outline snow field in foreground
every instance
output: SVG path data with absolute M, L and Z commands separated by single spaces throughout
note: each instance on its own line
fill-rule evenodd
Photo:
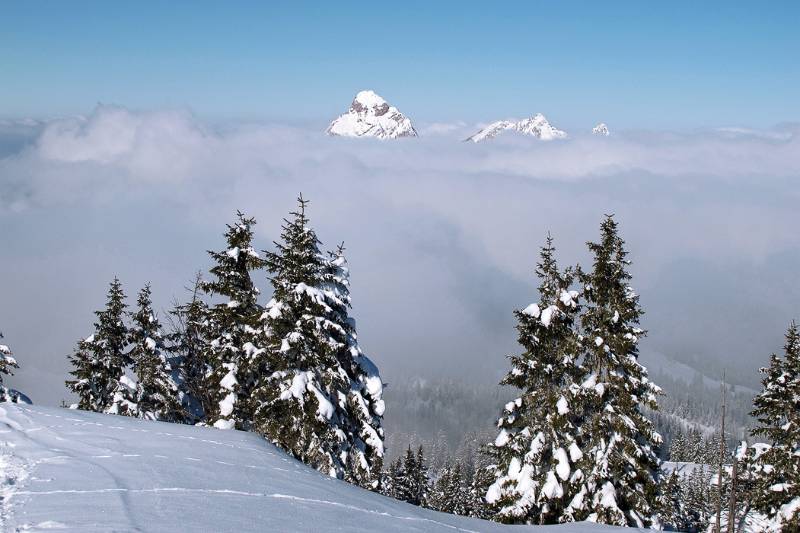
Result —
M 325 476 L 291 458 L 255 434 L 156 422 L 71 410 L 4 403 L 0 407 L 0 523 L 3 531 L 182 531 L 205 532 L 289 531 L 474 532 L 515 531 L 583 533 L 619 530 L 593 524 L 573 524 L 561 526 L 508 526 L 431 511 L 393 500 Z

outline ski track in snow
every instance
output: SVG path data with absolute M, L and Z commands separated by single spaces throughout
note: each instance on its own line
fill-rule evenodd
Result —
M 167 424 L 50 408 L 4 404 L 0 409 L 0 530 L 11 531 L 62 529 L 77 531 L 259 531 L 274 530 L 323 531 L 328 523 L 331 529 L 367 531 L 456 531 L 467 533 L 508 530 L 499 524 L 432 512 L 392 500 L 326 477 L 297 462 L 251 434 L 177 425 L 172 432 Z M 609 531 L 605 526 L 584 524 L 554 527 L 557 533 Z M 207 513 L 201 517 L 174 515 L 173 506 Z M 205 438 L 214 431 L 221 431 L 221 439 Z M 541 531 L 540 527 L 521 527 L 527 531 Z M 248 500 L 262 501 L 258 504 L 242 504 Z M 220 453 L 220 460 L 209 454 Z M 228 522 L 232 516 L 240 522 Z

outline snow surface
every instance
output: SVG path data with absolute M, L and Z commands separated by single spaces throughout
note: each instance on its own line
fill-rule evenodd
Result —
M 555 526 L 511 526 L 435 512 L 390 499 L 329 477 L 299 463 L 253 433 L 157 422 L 72 410 L 4 403 L 0 405 L 0 470 L 0 528 L 4 531 L 39 531 L 51 529 L 86 532 L 112 531 L 217 532 L 295 531 L 410 532 L 483 532 L 524 531 L 554 533 L 591 533 L 609 531 L 636 531 L 586 523 Z
M 506 131 L 513 131 L 545 141 L 559 139 L 563 139 L 567 137 L 567 133 L 552 126 L 543 114 L 538 113 L 532 117 L 521 120 L 501 120 L 490 124 L 465 140 L 477 143 L 493 138 Z

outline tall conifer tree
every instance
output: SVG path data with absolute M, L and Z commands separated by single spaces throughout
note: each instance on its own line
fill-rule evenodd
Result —
M 179 388 L 181 403 L 189 423 L 205 422 L 207 412 L 214 412 L 213 399 L 210 388 L 211 367 L 208 358 L 207 340 L 203 335 L 206 330 L 206 323 L 208 311 L 206 304 L 200 297 L 202 276 L 198 273 L 190 290 L 191 296 L 189 302 L 175 305 L 171 312 L 171 331 L 169 335 L 170 349 L 174 359 L 173 375 L 177 367 L 175 378 Z
M 340 352 L 346 345 L 346 333 L 340 324 L 333 320 L 334 306 L 341 306 L 324 287 L 328 264 L 319 249 L 319 241 L 305 214 L 307 202 L 300 196 L 298 208 L 284 224 L 276 252 L 268 252 L 266 261 L 274 294 L 263 316 L 270 373 L 265 373 L 253 394 L 259 406 L 255 410 L 255 428 L 267 438 L 300 460 L 334 477 L 344 478 L 347 471 L 347 452 L 352 443 L 348 440 L 347 400 L 351 385 L 349 376 L 340 363 Z
M 512 368 L 500 384 L 513 386 L 521 390 L 521 396 L 506 405 L 498 424 L 500 431 L 491 449 L 496 461 L 494 468 L 496 479 L 487 492 L 486 500 L 495 508 L 499 521 L 518 523 L 549 524 L 562 521 L 565 507 L 577 492 L 581 479 L 573 466 L 582 457 L 575 423 L 580 391 L 575 382 L 581 371 L 579 363 L 580 347 L 575 321 L 579 309 L 576 292 L 569 289 L 574 276 L 571 270 L 562 273 L 557 266 L 552 238 L 548 236 L 546 244 L 542 249 L 536 271 L 539 281 L 540 302 L 515 313 L 517 319 L 518 341 L 524 349 L 523 354 L 510 356 Z
M 236 222 L 227 226 L 225 237 L 227 245 L 225 250 L 208 252 L 215 264 L 210 270 L 211 279 L 200 283 L 200 287 L 208 296 L 222 298 L 218 303 L 209 306 L 199 335 L 206 340 L 204 357 L 210 365 L 208 384 L 210 400 L 205 415 L 209 424 L 225 429 L 249 429 L 252 424 L 252 409 L 251 394 L 254 381 L 259 374 L 258 359 L 263 350 L 257 346 L 259 318 L 262 310 L 257 301 L 259 293 L 251 278 L 251 272 L 263 268 L 264 261 L 252 245 L 254 220 L 238 211 Z
M 130 329 L 130 356 L 133 362 L 133 369 L 137 379 L 135 402 L 136 406 L 136 417 L 173 422 L 181 421 L 183 417 L 178 399 L 178 388 L 172 377 L 172 370 L 166 358 L 166 351 L 160 323 L 152 308 L 151 291 L 149 283 L 139 292 L 136 312 L 132 317 L 132 323 Z
M 766 438 L 772 446 L 754 460 L 758 469 L 757 496 L 754 503 L 758 509 L 772 519 L 776 528 L 785 531 L 800 531 L 800 332 L 793 321 L 787 330 L 783 358 L 773 354 L 768 368 L 763 368 L 762 391 L 754 398 L 754 409 L 751 414 L 759 421 L 754 434 Z
M 95 332 L 87 338 L 79 342 L 76 352 L 69 357 L 74 369 L 69 373 L 75 378 L 66 382 L 67 387 L 79 397 L 78 408 L 90 411 L 124 413 L 129 403 L 130 382 L 125 376 L 125 369 L 131 362 L 126 350 L 128 343 L 128 331 L 124 321 L 126 305 L 125 296 L 120 282 L 116 277 L 110 285 L 105 310 L 96 311 Z
M 601 239 L 599 243 L 587 243 L 594 256 L 592 271 L 581 276 L 587 308 L 582 318 L 585 360 L 584 364 L 589 374 L 582 386 L 587 392 L 582 432 L 585 436 L 583 450 L 584 491 L 575 496 L 569 507 L 570 518 L 624 526 L 648 527 L 656 514 L 659 497 L 659 462 L 657 451 L 662 439 L 642 412 L 643 405 L 655 410 L 660 389 L 648 380 L 646 370 L 638 361 L 638 341 L 645 333 L 638 324 L 642 313 L 638 296 L 630 285 L 629 262 L 615 219 L 608 215 L 601 225 Z
M 363 352 L 358 342 L 355 319 L 350 316 L 351 301 L 349 271 L 344 253 L 344 248 L 342 244 L 330 256 L 323 267 L 323 291 L 330 309 L 328 318 L 335 326 L 331 332 L 338 344 L 337 355 L 338 363 L 347 375 L 350 383 L 346 401 L 347 421 L 339 428 L 346 433 L 347 440 L 346 479 L 365 488 L 375 489 L 382 466 L 384 450 L 384 433 L 382 425 L 382 417 L 384 412 L 383 383 L 377 367 Z

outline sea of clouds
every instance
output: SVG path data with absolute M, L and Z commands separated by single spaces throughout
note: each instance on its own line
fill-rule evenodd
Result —
M 641 295 L 650 336 L 642 343 L 643 353 L 658 352 L 682 361 L 700 360 L 754 371 L 779 344 L 790 319 L 800 317 L 800 126 L 788 124 L 762 131 L 736 127 L 680 132 L 639 131 L 615 132 L 608 138 L 573 132 L 567 141 L 545 142 L 509 135 L 481 144 L 460 142 L 478 127 L 461 122 L 420 125 L 421 138 L 386 142 L 326 137 L 321 127 L 202 120 L 186 111 L 132 111 L 122 107 L 100 106 L 86 117 L 0 122 L 0 295 L 0 328 L 24 367 L 9 382 L 45 404 L 65 399 L 66 357 L 77 339 L 91 333 L 92 311 L 102 306 L 108 280 L 119 275 L 130 296 L 149 280 L 162 308 L 183 297 L 194 272 L 208 268 L 207 250 L 223 247 L 221 234 L 239 209 L 257 218 L 256 246 L 269 250 L 299 192 L 311 201 L 310 218 L 326 248 L 344 241 L 350 261 L 355 312 L 362 344 L 383 369 L 385 381 L 404 374 L 446 374 L 459 378 L 495 381 L 506 369 L 505 355 L 516 349 L 511 311 L 537 298 L 532 273 L 538 250 L 548 231 L 555 237 L 562 264 L 589 263 L 584 242 L 595 238 L 603 214 L 615 213 L 631 252 L 634 286 Z M 268 293 L 267 274 L 258 273 L 257 283 Z

